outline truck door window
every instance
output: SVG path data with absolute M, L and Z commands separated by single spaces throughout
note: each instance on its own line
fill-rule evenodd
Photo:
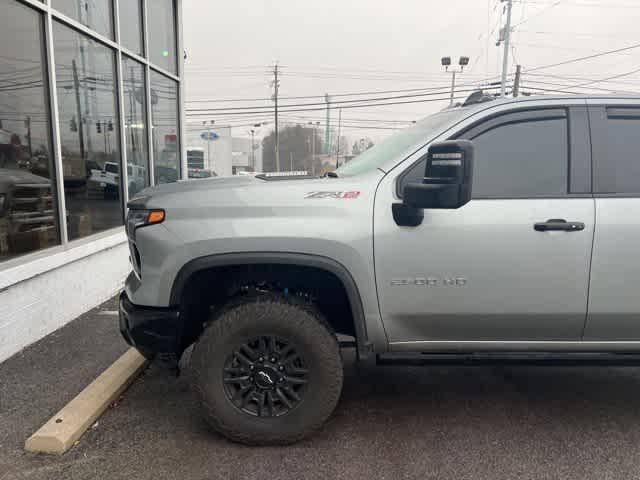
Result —
M 567 118 L 551 118 L 500 124 L 475 135 L 471 130 L 468 137 L 462 136 L 473 141 L 475 146 L 475 155 L 473 189 L 474 197 L 520 197 L 557 196 L 567 194 L 568 156 Z
M 118 172 L 118 166 L 114 164 L 107 163 L 106 165 L 105 163 L 105 171 L 109 173 L 113 173 L 117 174 Z
M 473 186 L 473 198 L 511 198 L 557 196 L 566 195 L 569 163 L 568 128 L 566 109 L 548 109 L 544 110 L 513 112 L 486 120 L 453 137 L 472 140 L 475 146 L 475 156 Z M 406 183 L 423 181 L 426 159 L 426 155 L 404 172 L 400 180 L 398 192 L 401 197 L 402 189 Z
M 594 147 L 594 192 L 599 193 L 640 194 L 640 108 L 609 107 L 596 110 L 592 125 L 592 131 Z

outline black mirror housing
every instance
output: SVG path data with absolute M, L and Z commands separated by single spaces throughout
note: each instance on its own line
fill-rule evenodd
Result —
M 411 183 L 406 185 L 403 192 L 403 203 L 413 208 L 456 209 L 464 205 L 470 201 L 472 193 L 473 159 L 473 143 L 467 140 L 452 140 L 433 144 L 428 149 L 425 171 L 425 177 L 422 183 Z

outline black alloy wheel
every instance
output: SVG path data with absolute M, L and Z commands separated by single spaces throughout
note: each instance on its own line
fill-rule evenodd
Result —
M 232 404 L 246 414 L 261 417 L 275 417 L 287 414 L 302 402 L 307 388 L 309 372 L 302 357 L 293 343 L 274 336 L 259 336 L 242 343 L 227 359 L 224 366 L 223 380 L 225 392 Z
M 315 305 L 298 300 L 267 294 L 263 296 L 232 299 L 226 306 L 211 312 L 208 324 L 195 345 L 190 364 L 194 387 L 200 399 L 205 420 L 217 432 L 236 442 L 252 445 L 283 445 L 295 442 L 318 430 L 334 410 L 339 400 L 343 382 L 343 369 L 339 346 L 335 333 Z

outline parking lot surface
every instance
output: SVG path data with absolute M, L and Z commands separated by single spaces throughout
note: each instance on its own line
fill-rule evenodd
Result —
M 116 304 L 113 299 L 0 365 L 0 480 L 41 478 L 70 479 L 96 478 L 161 479 L 331 479 L 508 479 L 640 479 L 640 369 L 628 367 L 441 367 L 372 366 L 353 363 L 353 353 L 345 349 L 345 387 L 341 401 L 332 419 L 316 435 L 294 446 L 253 448 L 233 444 L 209 430 L 201 419 L 187 367 L 180 378 L 173 377 L 160 365 L 154 362 L 113 407 L 109 409 L 67 454 L 58 457 L 23 452 L 24 440 L 127 349 L 117 330 Z

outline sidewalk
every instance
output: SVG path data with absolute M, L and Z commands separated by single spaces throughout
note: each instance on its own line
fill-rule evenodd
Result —
M 114 298 L 0 365 L 0 480 L 27 479 L 209 479 L 377 479 L 382 478 L 449 479 L 516 478 L 537 479 L 640 478 L 640 406 L 640 368 L 451 367 L 418 367 L 355 365 L 351 351 L 345 349 L 345 386 L 340 404 L 331 420 L 311 438 L 289 447 L 252 448 L 234 444 L 210 431 L 202 420 L 194 392 L 190 389 L 188 367 L 181 378 L 172 377 L 161 365 L 153 364 L 137 379 L 115 407 L 109 409 L 69 452 L 59 457 L 24 452 L 24 440 L 87 385 L 127 349 L 117 329 L 117 317 L 111 313 L 117 308 Z
M 122 340 L 117 327 L 117 317 L 111 313 L 117 309 L 117 299 L 113 299 L 72 321 L 68 325 L 37 342 L 0 365 L 0 479 L 55 476 L 56 472 L 63 472 L 68 466 L 76 463 L 87 465 L 86 453 L 74 448 L 64 457 L 52 457 L 25 453 L 23 449 L 25 439 L 30 435 L 78 393 L 123 353 L 128 347 Z

